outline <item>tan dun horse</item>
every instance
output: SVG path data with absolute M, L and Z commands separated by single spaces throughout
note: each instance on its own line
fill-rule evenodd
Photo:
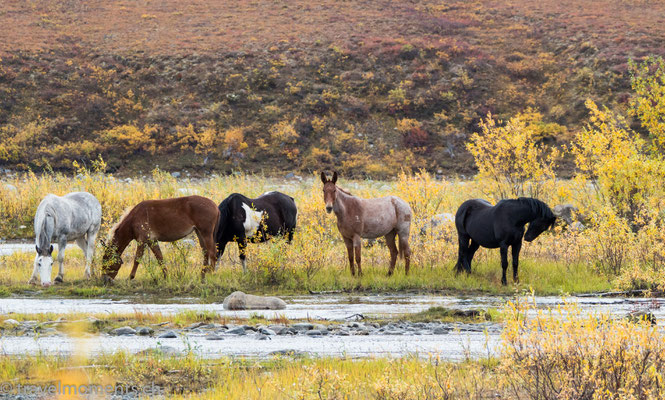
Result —
M 163 257 L 157 242 L 172 242 L 180 239 L 195 231 L 204 253 L 204 267 L 202 273 L 203 277 L 216 264 L 216 252 L 215 235 L 219 218 L 219 211 L 216 204 L 212 200 L 199 196 L 188 196 L 178 198 L 158 200 L 150 200 L 142 201 L 125 214 L 111 230 L 109 236 L 109 243 L 102 243 L 105 248 L 102 265 L 104 280 L 110 280 L 115 278 L 122 264 L 121 255 L 132 240 L 136 240 L 138 244 L 130 279 L 134 279 L 139 262 L 146 246 L 150 247 L 160 264 L 165 276 L 166 272 L 163 262 Z
M 332 179 L 328 179 L 322 171 L 321 178 L 323 185 L 324 199 L 327 213 L 334 211 L 337 218 L 337 225 L 346 245 L 352 275 L 355 275 L 354 254 L 358 269 L 358 275 L 362 275 L 361 262 L 361 238 L 373 239 L 384 235 L 391 256 L 388 276 L 393 275 L 398 253 L 405 259 L 405 273 L 408 274 L 410 265 L 410 258 L 409 235 L 412 216 L 409 204 L 396 196 L 389 196 L 372 199 L 364 199 L 356 197 L 336 185 L 337 173 L 333 173 Z M 399 239 L 399 253 L 395 242 L 396 234 Z

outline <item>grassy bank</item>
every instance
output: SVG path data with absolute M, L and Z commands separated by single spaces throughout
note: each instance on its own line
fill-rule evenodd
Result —
M 72 249 L 66 260 L 65 283 L 45 288 L 26 284 L 32 272 L 33 254 L 20 253 L 0 258 L 4 266 L 0 282 L 2 295 L 59 296 L 71 297 L 132 296 L 141 301 L 162 301 L 171 297 L 197 297 L 204 301 L 220 301 L 234 290 L 263 294 L 285 295 L 332 291 L 353 292 L 394 292 L 398 291 L 447 292 L 458 294 L 489 294 L 504 295 L 534 291 L 539 295 L 604 291 L 613 287 L 609 280 L 584 264 L 566 265 L 560 262 L 543 263 L 525 260 L 520 269 L 521 283 L 500 286 L 501 272 L 497 253 L 480 258 L 471 275 L 455 275 L 452 261 L 440 264 L 414 267 L 406 277 L 402 268 L 388 278 L 384 247 L 379 245 L 364 249 L 368 263 L 361 278 L 351 277 L 342 252 L 343 244 L 339 243 L 339 259 L 311 274 L 301 268 L 284 264 L 274 270 L 251 261 L 248 273 L 243 273 L 240 266 L 233 264 L 226 258 L 217 271 L 200 280 L 200 262 L 198 249 L 174 249 L 165 253 L 168 261 L 169 273 L 164 279 L 159 266 L 153 258 L 145 258 L 145 265 L 140 266 L 136 279 L 128 280 L 130 266 L 125 265 L 112 285 L 105 285 L 98 279 L 86 280 L 83 276 L 84 259 L 81 251 Z

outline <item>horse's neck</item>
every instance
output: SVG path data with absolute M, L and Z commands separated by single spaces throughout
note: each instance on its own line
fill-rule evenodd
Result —
M 523 208 L 516 212 L 516 219 L 519 224 L 523 225 L 529 223 L 538 218 L 538 214 L 534 212 L 530 206 L 520 204 Z
M 121 222 L 117 227 L 114 232 L 112 240 L 112 244 L 116 247 L 117 254 L 121 255 L 125 249 L 129 244 L 133 238 L 129 229 L 129 225 Z
M 333 210 L 338 217 L 342 217 L 346 216 L 346 214 L 352 202 L 357 202 L 358 199 L 352 195 L 338 189 L 337 192 L 337 200 L 333 206 Z

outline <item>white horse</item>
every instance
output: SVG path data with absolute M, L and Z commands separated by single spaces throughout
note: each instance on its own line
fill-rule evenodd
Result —
M 36 252 L 33 274 L 28 283 L 37 284 L 37 275 L 39 274 L 42 286 L 51 286 L 52 256 L 53 247 L 50 242 L 58 243 L 58 251 L 59 273 L 54 282 L 63 282 L 64 272 L 63 268 L 64 252 L 68 242 L 75 240 L 86 256 L 85 278 L 89 278 L 91 274 L 91 265 L 94 252 L 95 242 L 101 223 L 101 206 L 99 202 L 92 194 L 85 192 L 74 192 L 61 197 L 49 193 L 38 206 L 34 221 Z

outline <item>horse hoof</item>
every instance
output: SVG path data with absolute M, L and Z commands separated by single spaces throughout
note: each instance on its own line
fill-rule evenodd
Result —
M 62 283 L 64 282 L 62 277 L 61 276 L 57 276 L 54 280 L 55 283 Z

